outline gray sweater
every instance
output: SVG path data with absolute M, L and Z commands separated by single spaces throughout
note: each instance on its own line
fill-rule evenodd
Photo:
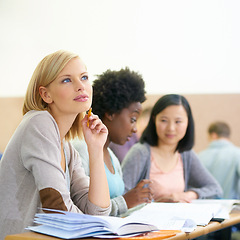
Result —
M 67 176 L 61 167 L 61 140 L 57 124 L 53 117 L 46 111 L 29 111 L 25 116 L 13 135 L 4 152 L 3 158 L 0 163 L 0 239 L 4 239 L 6 235 L 24 232 L 26 227 L 33 224 L 34 214 L 42 210 L 38 209 L 43 207 L 81 213 L 101 215 L 108 215 L 111 207 L 103 209 L 91 203 L 88 199 L 89 181 L 89 177 L 85 175 L 84 169 L 82 168 L 79 155 L 70 143 L 64 143 L 64 147 L 68 164 L 70 180 L 70 193 L 66 180 Z
M 183 162 L 185 189 L 184 191 L 193 191 L 197 193 L 200 199 L 213 198 L 218 198 L 222 196 L 222 190 L 220 186 L 217 182 L 208 171 L 201 163 L 194 152 L 192 151 L 184 151 L 181 155 Z M 149 179 L 150 168 L 151 160 L 151 154 L 150 145 L 146 143 L 142 144 L 141 143 L 137 143 L 130 149 L 123 161 L 122 164 L 123 177 L 125 185 L 125 192 L 134 187 L 143 179 Z

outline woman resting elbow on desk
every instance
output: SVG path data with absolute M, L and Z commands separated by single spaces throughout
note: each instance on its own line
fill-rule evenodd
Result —
M 157 101 L 152 110 L 149 122 L 140 139 L 140 143 L 134 145 L 127 154 L 122 163 L 123 177 L 125 184 L 125 192 L 137 185 L 142 179 L 149 179 L 153 182 L 149 184 L 153 194 L 154 201 L 173 202 L 191 202 L 191 200 L 199 198 L 219 198 L 222 194 L 222 190 L 220 186 L 201 163 L 192 149 L 194 141 L 194 123 L 190 107 L 188 102 L 182 95 L 170 94 L 162 97 Z
M 80 213 L 103 215 L 108 215 L 110 211 L 110 199 L 107 180 L 104 167 L 103 156 L 103 147 L 107 137 L 108 131 L 106 127 L 96 115 L 92 115 L 88 118 L 84 113 L 90 108 L 92 100 L 92 88 L 85 65 L 77 55 L 66 51 L 58 51 L 45 57 L 38 65 L 29 84 L 26 94 L 23 109 L 23 119 L 10 140 L 0 164 L 0 194 L 1 198 L 0 205 L 0 239 L 4 239 L 6 235 L 24 232 L 26 227 L 33 224 L 34 215 L 43 208 L 56 209 Z M 69 141 L 72 137 L 82 133 L 83 132 L 89 151 L 91 172 L 90 179 L 85 173 L 78 154 Z
M 92 108 L 93 112 L 99 116 L 108 129 L 109 132 L 107 140 L 104 146 L 104 158 L 105 168 L 109 185 L 110 194 L 112 206 L 111 215 L 116 216 L 125 213 L 128 209 L 145 202 L 152 201 L 148 198 L 151 196 L 151 189 L 142 187 L 150 180 L 144 180 L 124 194 L 124 183 L 122 179 L 122 173 L 119 161 L 109 147 L 110 142 L 122 145 L 126 143 L 130 138 L 132 134 L 137 132 L 136 123 L 137 120 L 142 111 L 141 103 L 145 100 L 144 82 L 141 76 L 135 72 L 133 72 L 126 68 L 119 71 L 114 71 L 108 70 L 99 76 L 93 83 L 93 99 Z M 89 158 L 84 141 L 80 141 L 76 139 L 73 142 L 74 147 L 78 150 L 81 157 L 86 174 L 89 175 Z

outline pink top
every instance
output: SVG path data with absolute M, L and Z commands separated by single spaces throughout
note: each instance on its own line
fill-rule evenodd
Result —
M 164 196 L 168 196 L 172 194 L 173 193 L 180 192 L 184 192 L 184 186 L 185 186 L 183 170 L 183 164 L 180 153 L 176 166 L 169 172 L 165 173 L 158 167 L 158 166 L 152 154 L 151 155 L 151 163 L 150 174 L 150 178 L 153 182 L 150 186 L 152 190 L 154 195 L 154 199 L 158 199 Z

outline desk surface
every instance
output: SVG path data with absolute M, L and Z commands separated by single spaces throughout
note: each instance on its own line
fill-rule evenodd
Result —
M 221 223 L 217 222 L 210 222 L 207 226 L 203 227 L 199 227 L 194 231 L 190 233 L 186 233 L 182 232 L 178 233 L 174 233 L 174 231 L 163 231 L 163 234 L 159 235 L 154 235 L 153 236 L 151 232 L 149 237 L 148 235 L 140 237 L 128 238 L 130 240 L 138 240 L 136 239 L 143 240 L 157 239 L 176 240 L 182 240 L 191 239 L 204 235 L 208 234 L 208 233 L 223 229 L 230 226 L 240 223 L 240 214 L 234 213 L 230 215 L 230 219 L 225 220 Z M 45 235 L 32 232 L 26 232 L 26 233 L 11 235 L 6 236 L 5 240 L 56 240 L 60 238 L 51 237 L 46 235 Z M 86 238 L 89 240 L 96 240 L 96 238 Z

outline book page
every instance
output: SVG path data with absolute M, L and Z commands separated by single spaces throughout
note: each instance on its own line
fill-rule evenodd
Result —
M 221 206 L 219 210 L 214 215 L 213 219 L 222 219 L 222 220 L 231 218 L 230 217 L 229 214 L 233 212 L 239 212 L 240 208 L 240 200 L 234 199 L 199 199 L 191 201 L 194 203 L 201 204 L 220 204 Z
M 139 221 L 143 220 L 144 221 L 148 221 L 155 225 L 161 229 L 163 228 L 159 225 L 163 223 L 161 221 L 167 222 L 172 221 L 172 223 L 178 219 L 186 220 L 188 219 L 192 221 L 197 225 L 203 226 L 207 225 L 214 215 L 221 208 L 220 204 L 206 204 L 202 205 L 191 203 L 154 203 L 154 202 L 145 206 L 141 209 L 137 211 L 132 213 L 129 217 L 133 220 L 135 217 Z

